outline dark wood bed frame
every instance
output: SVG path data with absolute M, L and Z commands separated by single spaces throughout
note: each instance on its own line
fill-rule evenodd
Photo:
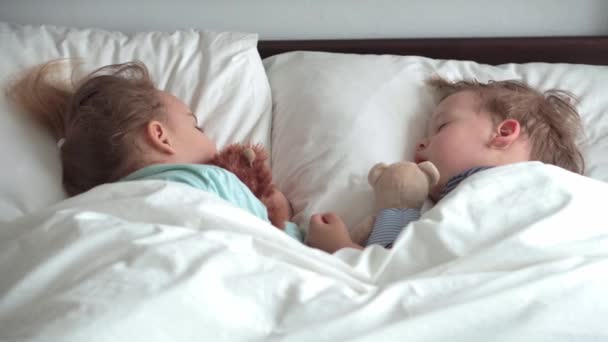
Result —
M 365 54 L 413 55 L 442 59 L 471 60 L 481 63 L 491 64 L 539 62 L 608 65 L 608 36 L 593 36 L 589 37 L 541 37 L 519 38 L 448 38 L 426 39 L 365 39 L 343 40 L 299 40 L 259 41 L 258 49 L 262 58 L 286 52 L 299 50 Z

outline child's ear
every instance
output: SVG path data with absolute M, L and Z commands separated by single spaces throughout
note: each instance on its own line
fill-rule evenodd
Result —
M 172 145 L 168 130 L 161 122 L 155 120 L 151 120 L 146 126 L 146 131 L 147 139 L 152 147 L 159 151 L 163 153 L 170 154 L 175 154 L 175 150 Z
M 496 126 L 490 145 L 491 147 L 499 149 L 505 149 L 509 147 L 513 142 L 519 138 L 521 131 L 521 127 L 519 121 L 514 119 L 506 119 Z

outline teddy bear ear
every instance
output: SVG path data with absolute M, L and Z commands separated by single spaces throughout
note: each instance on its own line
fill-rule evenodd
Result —
M 440 176 L 439 172 L 433 163 L 429 161 L 426 161 L 419 164 L 418 163 L 419 168 L 425 173 L 429 180 L 430 185 L 433 186 L 437 184 L 439 180 Z
M 375 165 L 374 165 L 370 171 L 368 175 L 368 181 L 370 185 L 374 186 L 378 179 L 388 166 L 384 163 L 379 163 Z

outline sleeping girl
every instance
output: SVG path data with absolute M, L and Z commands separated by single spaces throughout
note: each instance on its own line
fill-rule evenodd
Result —
M 236 176 L 225 169 L 206 164 L 217 154 L 216 145 L 198 124 L 196 115 L 181 101 L 170 93 L 156 88 L 144 64 L 138 61 L 104 66 L 92 72 L 73 85 L 56 78 L 65 66 L 63 61 L 52 61 L 28 71 L 8 88 L 8 96 L 48 129 L 56 139 L 61 159 L 63 184 L 68 195 L 73 196 L 105 183 L 154 179 L 180 182 L 210 192 L 264 220 L 269 221 L 266 208 Z M 284 231 L 298 238 L 297 227 L 289 223 Z M 277 190 L 274 196 L 286 200 L 281 192 Z

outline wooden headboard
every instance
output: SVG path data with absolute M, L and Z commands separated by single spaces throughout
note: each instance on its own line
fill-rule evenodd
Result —
M 480 63 L 491 64 L 539 62 L 608 65 L 608 36 L 592 36 L 588 37 L 542 37 L 520 38 L 448 38 L 426 39 L 366 39 L 344 40 L 299 40 L 259 41 L 258 49 L 262 58 L 286 52 L 299 50 L 367 54 L 413 55 L 441 59 L 472 60 Z

